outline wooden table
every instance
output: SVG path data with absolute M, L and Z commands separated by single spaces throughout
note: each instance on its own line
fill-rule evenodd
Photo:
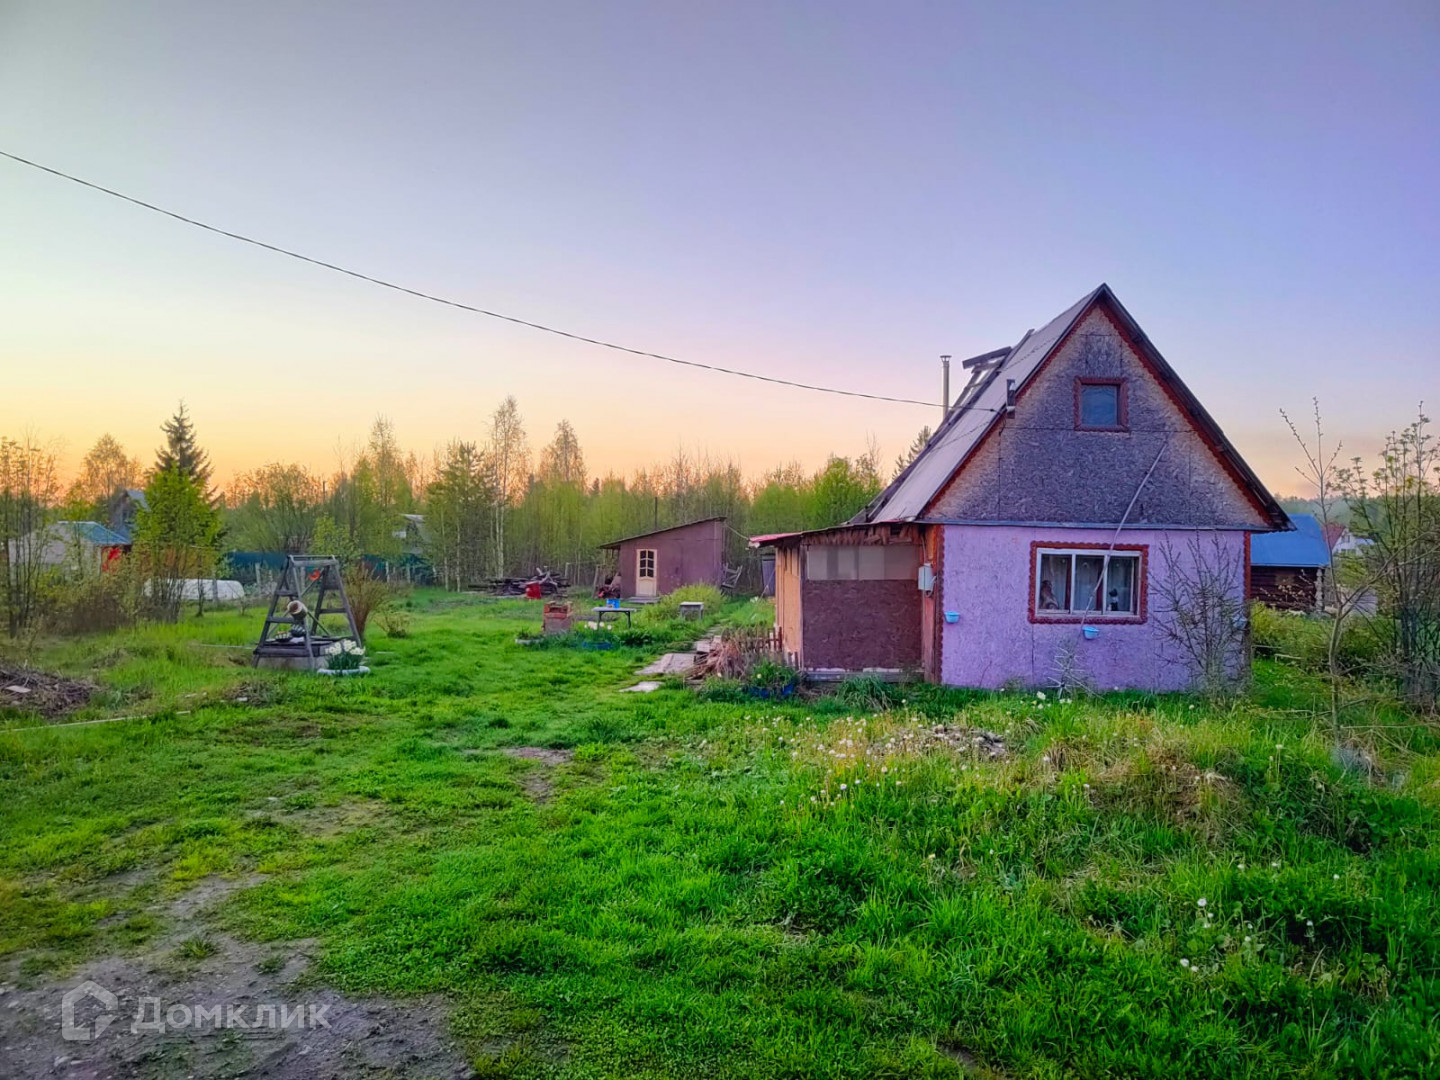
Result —
M 627 629 L 631 628 L 631 615 L 638 609 L 631 607 L 619 607 L 597 606 L 592 609 L 596 614 L 596 626 L 603 626 L 606 614 L 612 614 L 617 617 L 622 614 L 626 617 Z

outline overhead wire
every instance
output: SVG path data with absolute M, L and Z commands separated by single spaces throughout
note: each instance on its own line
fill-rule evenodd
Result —
M 68 181 L 190 226 L 409 296 L 587 344 L 619 352 L 687 367 L 798 389 L 883 402 L 935 407 L 936 402 L 865 392 L 802 382 L 668 355 L 627 346 L 481 307 L 420 290 L 207 223 L 19 155 L 0 149 L 0 157 Z

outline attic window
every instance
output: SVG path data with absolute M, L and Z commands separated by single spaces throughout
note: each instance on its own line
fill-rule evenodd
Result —
M 1032 546 L 1033 582 L 1031 617 L 1033 621 L 1080 621 L 1097 619 L 1144 620 L 1144 548 L 1043 548 L 1037 544 Z
M 1075 422 L 1077 430 L 1114 431 L 1128 431 L 1126 380 L 1119 379 L 1077 378 L 1075 386 Z

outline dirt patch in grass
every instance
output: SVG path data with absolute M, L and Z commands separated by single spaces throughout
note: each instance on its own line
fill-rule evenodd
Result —
M 566 763 L 573 759 L 573 751 L 566 749 L 551 749 L 536 747 L 509 747 L 501 751 L 508 756 L 522 759 L 539 761 L 546 765 L 551 766 Z
M 536 762 L 539 766 L 527 770 L 521 777 L 521 783 L 527 795 L 537 803 L 546 803 L 553 793 L 553 784 L 549 776 L 549 768 L 573 760 L 573 751 L 566 749 L 551 749 L 536 747 L 508 747 L 501 750 L 506 756 Z
M 37 713 L 47 719 L 61 717 L 87 704 L 97 689 L 94 683 L 64 677 L 33 669 L 0 664 L 0 708 L 9 707 L 22 711 Z
M 350 997 L 304 980 L 316 946 L 311 941 L 256 944 L 213 930 L 207 917 L 223 899 L 262 880 L 252 876 L 232 879 L 209 878 L 153 912 L 164 920 L 166 931 L 141 954 L 110 957 L 86 963 L 65 978 L 19 987 L 11 971 L 0 981 L 0 1076 L 59 1076 L 88 1080 L 170 1080 L 176 1078 L 264 1077 L 270 1080 L 309 1080 L 313 1078 L 460 1078 L 474 1075 L 465 1053 L 450 1036 L 450 1006 L 435 996 L 404 1001 Z M 103 993 L 76 996 L 73 1019 L 91 1038 L 65 1039 L 65 996 L 89 982 Z M 105 1015 L 112 1018 L 98 1033 L 94 1023 Z M 151 1025 L 134 1028 L 137 1014 Z
M 1194 829 L 1211 838 L 1218 838 L 1225 830 L 1240 798 L 1234 784 L 1221 773 L 1202 770 L 1171 748 L 1160 748 L 1116 762 L 1098 776 L 1096 785 L 1102 801 L 1118 812 L 1142 812 L 1182 828 Z

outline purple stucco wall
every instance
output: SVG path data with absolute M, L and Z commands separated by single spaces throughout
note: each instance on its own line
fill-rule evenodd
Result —
M 1193 544 L 1200 543 L 1210 562 L 1222 561 L 1230 568 L 1237 591 L 1244 589 L 1246 552 L 1244 531 L 1123 530 L 1119 544 L 1148 546 L 1145 571 L 1150 584 L 1147 616 L 1144 622 L 1121 624 L 1092 620 L 1100 632 L 1094 640 L 1084 638 L 1081 623 L 1032 623 L 1030 609 L 1032 542 L 1058 547 L 1108 544 L 1114 532 L 1103 529 L 944 525 L 941 610 L 959 612 L 959 622 L 941 624 L 941 675 L 947 685 L 999 688 L 1009 683 L 1040 687 L 1055 680 L 1059 654 L 1073 644 L 1076 666 L 1096 689 L 1181 690 L 1193 683 L 1192 671 L 1166 648 L 1160 624 L 1166 615 L 1156 610 L 1155 575 L 1165 572 L 1167 547 L 1182 568 L 1193 563 Z

